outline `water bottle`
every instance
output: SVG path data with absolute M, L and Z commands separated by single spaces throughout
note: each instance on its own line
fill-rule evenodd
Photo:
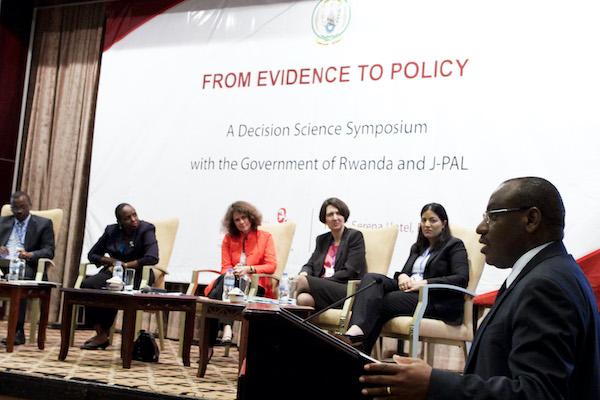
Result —
M 11 258 L 9 264 L 9 273 L 7 277 L 8 281 L 14 280 L 18 280 L 19 276 L 19 260 L 16 258 Z
M 116 261 L 114 266 L 113 269 L 113 277 L 119 277 L 123 282 L 123 269 L 121 261 Z
M 297 282 L 296 277 L 292 276 L 290 276 L 288 281 L 289 283 L 288 287 L 289 295 L 289 303 L 295 305 L 296 305 L 296 286 Z
M 287 304 L 289 299 L 289 280 L 287 272 L 284 272 L 280 280 L 279 285 L 279 302 L 283 304 Z
M 229 291 L 232 290 L 235 286 L 235 278 L 232 267 L 231 269 L 230 267 L 226 272 L 224 277 L 223 292 L 222 299 L 225 300 L 223 301 L 228 300 Z

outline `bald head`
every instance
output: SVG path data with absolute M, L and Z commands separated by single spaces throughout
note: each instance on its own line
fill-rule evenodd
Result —
M 565 215 L 565 208 L 560 193 L 554 185 L 545 179 L 537 177 L 522 177 L 508 180 L 504 182 L 501 186 L 506 188 L 511 202 L 520 207 L 524 206 L 537 207 L 540 211 L 542 216 L 541 223 L 541 230 L 548 240 L 560 240 L 564 237 Z
M 480 242 L 484 245 L 481 250 L 486 256 L 486 263 L 502 268 L 509 268 L 513 266 L 517 259 L 531 249 L 548 242 L 561 240 L 563 236 L 565 212 L 561 196 L 555 187 L 549 182 L 541 178 L 530 177 L 512 179 L 504 182 L 490 196 L 486 211 L 486 216 L 478 226 L 476 231 L 481 235 Z

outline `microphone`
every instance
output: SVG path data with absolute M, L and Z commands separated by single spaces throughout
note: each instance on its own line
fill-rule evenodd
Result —
M 347 296 L 331 304 L 319 311 L 302 320 L 301 322 L 304 323 L 309 321 L 320 315 L 328 310 L 333 308 L 348 299 L 355 296 L 371 287 L 373 285 L 382 283 L 382 279 L 380 277 L 376 277 L 373 282 L 358 290 L 354 293 Z

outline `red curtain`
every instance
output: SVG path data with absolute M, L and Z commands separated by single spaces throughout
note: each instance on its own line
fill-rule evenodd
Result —
M 2 2 L 2 13 L 0 13 L 0 157 L 0 204 L 5 204 L 9 201 L 12 185 L 14 168 L 17 149 L 17 142 L 26 67 L 33 7 L 30 1 L 21 2 Z
M 104 51 L 108 50 L 111 46 L 123 38 L 131 32 L 152 18 L 164 12 L 170 8 L 180 3 L 185 0 L 146 0 L 142 1 L 138 0 L 131 0 L 127 1 L 111 2 L 106 5 L 106 24 L 104 42 Z

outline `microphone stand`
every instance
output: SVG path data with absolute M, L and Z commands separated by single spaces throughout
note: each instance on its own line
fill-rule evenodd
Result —
M 362 292 L 366 290 L 377 283 L 381 283 L 381 279 L 377 279 L 372 282 L 354 293 L 347 296 L 333 303 L 319 311 L 302 320 L 302 323 L 308 322 L 319 315 L 336 306 L 342 303 L 346 300 L 357 295 Z

